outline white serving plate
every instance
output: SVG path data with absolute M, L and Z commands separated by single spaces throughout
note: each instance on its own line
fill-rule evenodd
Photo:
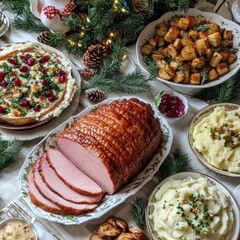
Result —
M 224 82 L 232 76 L 237 73 L 240 67 L 240 50 L 237 53 L 237 60 L 230 65 L 230 71 L 226 74 L 220 77 L 216 80 L 212 81 L 202 85 L 183 84 L 179 84 L 174 82 L 162 79 L 158 77 L 157 78 L 159 81 L 166 84 L 173 89 L 183 93 L 189 94 L 193 94 L 193 93 L 202 89 L 216 86 Z M 136 51 L 137 55 L 138 63 L 144 72 L 148 73 L 146 64 L 143 59 L 143 56 L 141 52 L 142 47 L 150 38 L 154 36 L 155 28 L 156 24 L 161 22 L 170 20 L 174 15 L 179 15 L 179 13 L 172 11 L 173 12 L 168 12 L 163 15 L 158 19 L 152 22 L 146 26 L 140 34 L 137 41 L 136 46 Z M 239 49 L 240 39 L 240 26 L 233 22 L 224 18 L 217 14 L 209 12 L 203 12 L 199 10 L 195 9 L 189 9 L 188 12 L 183 14 L 185 16 L 196 16 L 200 15 L 204 16 L 208 20 L 216 23 L 222 28 L 233 31 L 233 43 L 234 47 Z
M 201 173 L 193 172 L 183 172 L 172 175 L 164 180 L 159 184 L 158 184 L 152 192 L 148 200 L 148 202 L 146 210 L 146 220 L 147 228 L 150 234 L 152 240 L 159 240 L 158 236 L 157 238 L 157 234 L 153 229 L 153 224 L 151 220 L 147 217 L 151 214 L 153 210 L 152 205 L 155 201 L 154 197 L 156 192 L 160 189 L 163 184 L 171 179 L 182 180 L 187 178 L 188 177 L 192 177 L 193 179 L 197 179 L 202 177 L 207 178 L 209 185 L 213 185 L 214 186 L 218 189 L 223 192 L 223 193 L 227 198 L 232 208 L 234 219 L 233 228 L 231 236 L 228 240 L 238 240 L 239 235 L 240 231 L 240 213 L 239 208 L 234 198 L 228 190 L 219 182 L 213 178 L 207 175 Z
M 150 181 L 161 165 L 167 156 L 169 154 L 173 139 L 172 131 L 168 123 L 164 118 L 159 115 L 158 111 L 154 105 L 154 103 L 151 104 L 155 112 L 155 116 L 160 120 L 161 126 L 163 133 L 163 141 L 160 152 L 156 154 L 150 162 L 140 174 L 138 175 L 129 183 L 118 192 L 112 195 L 106 195 L 102 203 L 93 211 L 86 214 L 81 215 L 77 216 L 63 216 L 50 213 L 45 211 L 31 203 L 30 199 L 28 195 L 28 184 L 26 178 L 28 172 L 35 161 L 49 148 L 56 148 L 56 139 L 57 135 L 74 122 L 74 120 L 85 115 L 94 109 L 98 106 L 113 101 L 113 100 L 126 98 L 127 99 L 132 97 L 123 97 L 119 98 L 109 99 L 99 104 L 87 108 L 77 115 L 73 116 L 52 131 L 40 142 L 36 145 L 28 155 L 23 165 L 20 170 L 19 177 L 19 185 L 23 198 L 30 207 L 35 214 L 40 217 L 52 221 L 64 224 L 66 225 L 79 224 L 90 220 L 97 219 L 115 207 L 122 203 L 128 198 L 136 193 L 149 181 Z M 142 99 L 138 99 L 144 102 L 147 102 Z
M 79 103 L 81 88 L 81 80 L 80 75 L 71 61 L 69 59 L 66 61 L 68 61 L 72 68 L 72 72 L 74 79 L 75 77 L 77 89 L 71 102 L 69 106 L 65 109 L 62 112 L 59 116 L 53 119 L 45 124 L 35 128 L 26 130 L 12 130 L 0 129 L 0 133 L 3 140 L 12 140 L 17 138 L 19 140 L 23 141 L 27 141 L 46 136 L 49 132 L 58 126 L 63 122 L 65 121 L 74 114 L 78 107 Z M 45 49 L 49 49 L 49 51 L 53 52 L 64 58 L 68 58 L 64 53 L 59 50 L 44 44 L 38 43 L 36 44 L 42 45 Z
M 206 159 L 197 149 L 193 147 L 193 138 L 192 134 L 195 126 L 206 117 L 213 112 L 216 107 L 225 107 L 227 111 L 234 110 L 238 108 L 240 108 L 240 105 L 232 103 L 216 103 L 218 104 L 213 104 L 208 106 L 204 108 L 194 115 L 191 121 L 188 131 L 188 138 L 190 146 L 192 150 L 197 157 L 200 162 L 206 167 L 215 172 L 219 174 L 231 177 L 240 177 L 240 173 L 235 173 L 224 170 L 219 169 L 214 166 L 211 165 Z

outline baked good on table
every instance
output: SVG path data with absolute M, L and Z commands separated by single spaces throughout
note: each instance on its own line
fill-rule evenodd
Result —
M 76 85 L 75 80 L 72 75 L 72 69 L 68 59 L 61 56 L 39 44 L 31 42 L 27 42 L 25 43 L 15 43 L 5 47 L 1 48 L 0 55 L 0 121 L 14 125 L 25 125 L 56 117 L 70 104 L 76 90 Z
M 103 199 L 103 193 L 114 194 L 120 188 L 131 180 L 144 168 L 158 151 L 162 142 L 162 133 L 160 124 L 157 118 L 155 118 L 151 105 L 143 102 L 135 98 L 128 99 L 116 100 L 110 103 L 103 104 L 77 120 L 58 135 L 57 142 L 59 149 L 49 149 L 37 160 L 28 174 L 29 195 L 32 202 L 47 211 L 64 215 L 71 214 L 78 215 L 87 211 L 93 210 Z

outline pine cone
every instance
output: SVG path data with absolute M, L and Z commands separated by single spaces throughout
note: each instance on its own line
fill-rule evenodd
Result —
M 41 43 L 47 44 L 51 37 L 51 32 L 49 31 L 42 31 L 44 32 L 40 32 L 37 37 L 37 40 Z
M 92 79 L 94 77 L 95 73 L 95 71 L 91 69 L 87 68 L 85 68 L 79 71 L 79 72 L 82 78 L 87 81 Z
M 87 49 L 85 53 L 83 55 L 83 61 L 84 65 L 88 68 L 97 69 L 101 64 L 109 55 L 109 54 L 111 51 L 111 45 L 106 42 L 101 42 L 95 45 L 90 45 Z
M 146 12 L 147 8 L 146 10 L 146 4 L 144 0 L 133 0 L 134 10 L 137 12 Z
M 93 90 L 87 93 L 87 99 L 92 103 L 98 103 L 104 100 L 105 99 L 105 95 L 103 91 L 96 89 L 97 90 Z

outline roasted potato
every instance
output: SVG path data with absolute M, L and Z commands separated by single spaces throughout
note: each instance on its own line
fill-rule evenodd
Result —
M 178 83 L 201 84 L 202 79 L 201 70 L 204 69 L 208 72 L 209 76 L 207 81 L 212 81 L 225 74 L 230 71 L 230 66 L 237 58 L 236 49 L 233 48 L 233 36 L 234 32 L 223 28 L 219 24 L 211 21 L 207 21 L 204 16 L 182 16 L 174 15 L 167 24 L 167 22 L 158 23 L 155 28 L 156 30 L 154 38 L 152 38 L 143 46 L 142 50 L 144 55 L 151 55 L 156 62 L 159 68 L 158 75 L 160 78 Z

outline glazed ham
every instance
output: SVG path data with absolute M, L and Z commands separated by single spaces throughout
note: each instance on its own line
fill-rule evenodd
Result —
M 105 191 L 109 194 L 115 193 L 119 188 L 125 184 L 143 169 L 143 168 L 150 160 L 160 146 L 162 139 L 162 134 L 159 122 L 154 116 L 154 112 L 149 104 L 147 104 L 135 98 L 128 99 L 116 100 L 109 104 L 105 104 L 99 107 L 94 111 L 79 119 L 62 133 L 58 137 L 57 141 L 60 151 L 80 169 L 84 173 L 92 179 Z
M 57 175 L 53 168 L 51 168 L 47 160 L 46 159 L 46 154 L 44 154 L 39 161 L 40 161 L 38 165 L 38 171 L 40 174 L 44 182 L 50 190 L 57 194 L 66 200 L 67 200 L 74 203 L 98 203 L 100 202 L 102 197 L 102 193 L 98 195 L 94 196 L 89 196 L 81 194 L 73 190 L 62 181 Z
M 34 183 L 37 189 L 42 196 L 46 199 L 50 201 L 54 204 L 61 208 L 65 213 L 74 215 L 78 215 L 89 211 L 92 210 L 97 207 L 97 204 L 86 204 L 84 203 L 80 204 L 73 203 L 64 199 L 49 189 L 47 186 L 44 182 L 38 170 L 40 161 L 37 161 L 35 166 L 33 168 L 33 177 Z

